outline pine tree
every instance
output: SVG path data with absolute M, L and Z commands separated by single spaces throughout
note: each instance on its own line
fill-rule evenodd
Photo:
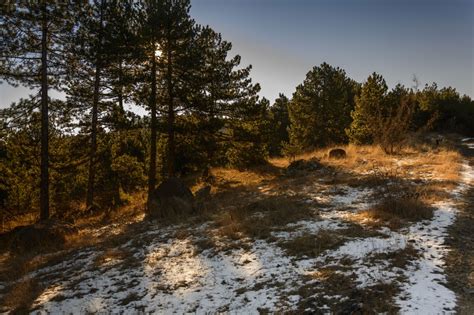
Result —
M 135 10 L 138 23 L 137 31 L 138 44 L 140 51 L 135 57 L 135 92 L 133 97 L 136 103 L 144 105 L 150 112 L 150 146 L 148 172 L 148 204 L 156 185 L 157 169 L 157 144 L 158 122 L 158 110 L 157 106 L 158 98 L 158 63 L 162 53 L 159 43 L 162 35 L 163 12 L 162 7 L 163 3 L 158 1 L 144 1 L 139 3 Z
M 36 210 L 40 188 L 38 184 L 40 176 L 40 161 L 38 160 L 41 150 L 41 114 L 36 108 L 38 97 L 31 97 L 12 104 L 9 108 L 2 110 L 0 117 L 3 119 L 3 129 L 6 133 L 3 139 L 6 151 L 6 160 L 3 164 L 5 177 L 5 184 L 8 195 L 6 206 L 15 213 L 27 209 Z M 49 142 L 51 146 L 49 151 L 50 199 L 50 213 L 60 214 L 62 208 L 70 202 L 69 194 L 65 198 L 61 198 L 63 186 L 67 185 L 65 179 L 73 168 L 69 158 L 70 148 L 66 146 L 65 135 L 66 127 L 72 118 L 68 110 L 68 106 L 63 101 L 55 100 L 49 102 L 49 123 Z
M 6 7 L 8 11 L 2 13 L 0 20 L 0 40 L 1 44 L 0 67 L 0 76 L 10 83 L 26 85 L 33 88 L 38 88 L 40 93 L 41 123 L 41 140 L 40 220 L 47 220 L 49 216 L 49 123 L 49 103 L 48 92 L 50 88 L 58 88 L 64 75 L 64 42 L 72 27 L 72 20 L 68 13 L 73 11 L 64 4 L 50 3 L 46 1 L 20 2 L 10 8 Z
M 410 131 L 414 131 L 413 120 L 416 109 L 418 106 L 414 92 L 405 88 L 405 87 L 399 84 L 389 92 L 388 92 L 384 101 L 386 107 L 382 110 L 378 111 L 379 115 L 372 123 L 377 125 L 373 130 L 373 138 L 375 143 L 379 144 L 386 153 L 393 154 L 400 150 L 408 136 Z
M 97 162 L 98 136 L 104 125 L 108 123 L 110 128 L 115 128 L 120 124 L 126 124 L 126 114 L 123 106 L 126 95 L 130 85 L 127 74 L 128 66 L 126 62 L 130 59 L 134 50 L 131 41 L 132 36 L 128 29 L 130 25 L 132 8 L 126 3 L 113 2 L 102 0 L 96 0 L 84 5 L 79 12 L 74 34 L 74 40 L 71 44 L 71 49 L 74 54 L 69 63 L 68 94 L 69 102 L 76 105 L 82 126 L 87 127 L 82 131 L 89 134 L 88 173 L 86 200 L 86 208 L 92 208 L 94 200 L 96 166 Z
M 165 160 L 163 164 L 167 165 L 167 176 L 174 176 L 175 172 L 176 149 L 175 136 L 177 125 L 176 115 L 188 107 L 187 100 L 189 85 L 189 63 L 191 47 L 194 31 L 194 22 L 189 15 L 190 1 L 151 0 L 138 2 L 134 8 L 136 13 L 138 46 L 141 52 L 135 58 L 134 64 L 135 80 L 133 98 L 137 104 L 142 105 L 150 111 L 150 151 L 148 173 L 148 201 L 156 185 L 157 171 L 158 132 L 161 125 L 165 125 L 167 152 Z M 160 125 L 160 119 L 166 120 Z
M 245 80 L 246 89 L 243 89 L 245 97 L 232 105 L 234 105 L 226 125 L 226 130 L 228 130 L 230 138 L 227 149 L 226 156 L 230 165 L 236 167 L 246 167 L 254 165 L 264 164 L 268 156 L 269 123 L 270 121 L 268 115 L 269 101 L 264 98 L 260 100 L 256 94 L 260 88 L 258 84 L 252 85 L 250 80 Z M 247 68 L 248 72 L 251 69 Z
M 319 67 L 315 67 L 307 73 L 306 78 L 303 83 L 297 87 L 289 107 L 290 129 L 289 131 L 290 141 L 293 145 L 306 149 L 336 143 L 346 142 L 347 138 L 345 134 L 345 129 L 349 127 L 351 120 L 350 113 L 354 106 L 353 101 L 356 85 L 352 80 L 347 77 L 345 71 L 339 68 L 335 68 L 323 62 Z
M 288 110 L 288 106 L 290 102 L 288 98 L 284 94 L 280 93 L 278 97 L 270 108 L 270 117 L 272 132 L 269 145 L 269 151 L 270 155 L 276 156 L 280 156 L 282 154 L 283 144 L 288 143 L 289 139 L 288 131 L 290 124 Z
M 232 104 L 236 97 L 235 91 L 233 87 L 238 81 L 242 79 L 234 70 L 240 65 L 240 56 L 235 56 L 232 58 L 227 58 L 232 47 L 231 43 L 223 40 L 221 34 L 214 31 L 209 26 L 199 29 L 196 41 L 196 53 L 199 59 L 197 64 L 198 69 L 195 73 L 195 78 L 190 82 L 194 88 L 194 92 L 191 103 L 191 111 L 197 118 L 197 135 L 206 155 L 204 165 L 203 178 L 208 178 L 210 175 L 210 167 L 216 163 L 216 153 L 222 145 L 222 142 L 228 140 L 223 132 L 226 121 L 224 117 L 228 117 L 231 110 Z
M 360 96 L 356 97 L 356 104 L 354 110 L 351 114 L 353 120 L 347 132 L 351 142 L 358 144 L 366 144 L 374 142 L 374 136 L 379 126 L 377 122 L 384 116 L 387 111 L 387 104 L 385 100 L 388 88 L 384 78 L 380 75 L 374 72 L 362 86 Z
M 159 65 L 160 81 L 163 82 L 163 89 L 161 95 L 162 104 L 166 104 L 163 110 L 163 115 L 166 119 L 167 149 L 166 161 L 167 175 L 169 178 L 175 176 L 176 167 L 175 163 L 176 157 L 176 147 L 175 136 L 177 128 L 176 121 L 176 115 L 185 111 L 189 108 L 188 98 L 190 94 L 190 81 L 193 77 L 192 72 L 194 59 L 192 57 L 193 45 L 195 37 L 195 33 L 194 20 L 190 18 L 189 11 L 191 6 L 189 0 L 175 1 L 169 0 L 159 1 L 159 6 L 158 10 L 162 13 L 161 31 L 159 35 L 159 48 L 162 55 Z

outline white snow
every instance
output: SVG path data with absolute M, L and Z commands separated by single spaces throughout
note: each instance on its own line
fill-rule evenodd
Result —
M 222 312 L 234 314 L 255 314 L 258 310 L 279 311 L 295 311 L 301 297 L 296 293 L 298 288 L 309 281 L 304 277 L 327 266 L 340 266 L 343 259 L 350 259 L 351 263 L 347 268 L 338 272 L 353 277 L 357 288 L 364 289 L 379 283 L 399 282 L 401 291 L 394 301 L 400 308 L 400 313 L 417 314 L 435 314 L 453 312 L 456 305 L 456 295 L 445 286 L 444 259 L 448 249 L 444 244 L 447 228 L 454 222 L 461 195 L 471 185 L 474 178 L 474 169 L 464 162 L 462 172 L 462 182 L 453 192 L 450 200 L 438 203 L 432 219 L 423 221 L 398 231 L 392 231 L 387 228 L 380 229 L 381 236 L 348 239 L 336 249 L 326 251 L 316 258 L 294 257 L 288 256 L 277 244 L 261 240 L 246 240 L 248 247 L 219 251 L 211 249 L 201 250 L 195 245 L 208 233 L 207 237 L 214 241 L 211 226 L 206 223 L 195 227 L 171 226 L 164 228 L 150 225 L 148 231 L 136 234 L 135 239 L 144 239 L 138 246 L 133 239 L 112 249 L 127 253 L 123 256 L 114 256 L 98 264 L 97 259 L 104 253 L 96 248 L 88 248 L 80 251 L 56 265 L 38 270 L 27 275 L 44 281 L 47 286 L 34 303 L 35 311 L 41 314 L 82 313 L 105 311 L 115 313 L 195 313 L 200 314 Z M 365 209 L 370 206 L 371 190 L 340 186 L 337 191 L 330 191 L 322 197 L 316 190 L 321 188 L 321 184 L 317 182 L 306 190 L 307 202 L 325 203 L 329 206 L 314 219 L 297 221 L 271 234 L 279 240 L 289 240 L 305 233 L 316 234 L 320 231 L 342 229 L 348 226 L 346 220 L 349 214 Z M 378 254 L 395 253 L 406 248 L 410 244 L 422 255 L 404 269 L 392 266 L 387 260 L 374 259 Z M 175 238 L 173 233 L 178 228 L 188 228 L 192 236 L 182 239 Z M 113 235 L 121 233 L 123 226 L 111 226 L 95 233 L 99 236 L 112 231 Z M 347 299 L 343 296 L 330 296 L 325 294 L 326 298 Z M 328 305 L 320 305 L 321 309 L 331 310 Z M 400 283 L 400 275 L 404 276 L 405 281 Z
M 280 298 L 282 292 L 291 290 L 292 286 L 280 288 L 274 284 L 293 282 L 308 264 L 304 260 L 294 264 L 279 248 L 264 241 L 256 241 L 250 251 L 238 250 L 228 255 L 221 253 L 212 256 L 208 251 L 196 254 L 194 246 L 189 240 L 174 240 L 164 244 L 152 244 L 143 250 L 146 254 L 143 265 L 134 270 L 128 270 L 124 273 L 114 268 L 104 272 L 88 271 L 80 276 L 85 279 L 76 286 L 70 287 L 57 283 L 49 288 L 37 299 L 36 304 L 41 307 L 41 313 L 62 313 L 71 312 L 75 313 L 92 312 L 102 309 L 113 310 L 113 313 L 128 312 L 135 310 L 142 310 L 146 312 L 161 313 L 165 312 L 186 313 L 191 312 L 206 313 L 212 310 L 229 310 L 235 313 L 254 313 L 259 307 L 274 310 L 284 307 Z M 131 293 L 135 293 L 140 301 L 133 301 L 126 305 L 121 305 L 121 301 Z M 83 291 L 94 287 L 97 292 L 83 296 L 77 296 L 77 291 Z M 58 289 L 62 295 L 67 295 L 69 299 L 56 302 L 51 299 L 58 295 Z M 299 296 L 290 296 L 288 303 L 293 304 L 298 301 Z M 261 288 L 253 288 L 258 284 L 263 284 Z M 241 288 L 245 288 L 241 293 L 236 291 Z
M 474 177 L 474 170 L 465 162 L 462 172 L 462 184 L 457 187 L 452 193 L 453 197 L 450 201 L 437 204 L 437 209 L 432 220 L 428 224 L 418 223 L 410 228 L 407 236 L 415 241 L 414 246 L 421 251 L 422 257 L 411 270 L 406 271 L 409 281 L 402 286 L 403 294 L 397 298 L 397 302 L 403 313 L 418 314 L 418 313 L 435 314 L 443 313 L 447 311 L 453 312 L 456 305 L 456 297 L 454 293 L 443 284 L 446 283 L 446 277 L 443 271 L 444 262 L 443 258 L 446 254 L 448 249 L 444 244 L 447 228 L 454 222 L 457 210 L 456 207 L 461 195 L 467 188 L 471 184 Z

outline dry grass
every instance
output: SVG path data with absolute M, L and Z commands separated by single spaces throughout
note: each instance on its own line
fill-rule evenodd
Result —
M 315 157 L 328 169 L 333 170 L 336 175 L 332 175 L 328 183 L 356 185 L 375 185 L 374 177 L 365 176 L 376 169 L 399 170 L 399 176 L 414 179 L 421 179 L 429 172 L 446 186 L 459 180 L 459 175 L 461 156 L 455 149 L 451 142 L 446 142 L 443 147 L 433 148 L 430 144 L 421 142 L 418 138 L 414 137 L 408 146 L 404 147 L 397 155 L 388 155 L 378 146 L 373 145 L 359 146 L 350 144 L 336 147 L 344 149 L 347 153 L 347 157 L 343 159 L 335 159 L 329 158 L 328 153 L 333 147 L 324 148 L 296 156 L 296 159 L 303 159 L 308 160 Z M 286 180 L 280 176 L 290 162 L 290 158 L 275 158 L 269 160 L 269 164 L 244 170 L 224 168 L 212 168 L 213 179 L 211 195 L 242 190 L 255 192 L 259 186 L 264 185 L 270 186 L 275 189 L 284 184 Z M 117 222 L 127 220 L 136 215 L 143 213 L 146 199 L 145 192 L 139 192 L 125 197 L 125 205 L 114 210 L 103 209 L 103 211 L 92 215 L 85 215 L 81 210 L 85 206 L 81 204 L 76 204 L 71 212 L 72 218 L 77 226 L 90 225 L 106 222 Z M 3 231 L 8 231 L 16 226 L 32 224 L 37 218 L 37 213 L 28 213 L 10 218 L 2 218 L 1 227 Z M 207 183 L 200 182 L 195 176 L 187 182 L 192 183 L 192 190 L 195 191 Z M 224 203 L 232 198 L 223 198 Z M 222 208 L 222 204 L 218 208 Z
M 308 160 L 312 158 L 318 158 L 323 164 L 343 170 L 344 169 L 348 170 L 355 169 L 362 169 L 366 167 L 370 167 L 371 162 L 376 162 L 381 165 L 390 165 L 393 159 L 392 157 L 386 154 L 377 146 L 358 146 L 350 144 L 334 147 L 323 148 L 314 151 L 298 155 L 295 159 L 299 159 Z M 339 159 L 329 158 L 328 152 L 335 148 L 341 148 L 345 150 L 347 154 L 347 158 Z M 273 165 L 284 168 L 290 164 L 290 158 L 275 158 L 270 160 Z
M 98 255 L 94 261 L 94 265 L 99 268 L 100 267 L 111 262 L 118 261 L 122 261 L 126 259 L 128 257 L 129 253 L 122 249 L 107 249 L 99 255 Z
M 268 165 L 245 170 L 214 168 L 212 172 L 214 176 L 208 210 L 201 215 L 201 220 L 213 220 L 216 234 L 196 241 L 197 248 L 202 250 L 216 247 L 215 238 L 224 240 L 265 239 L 272 241 L 271 232 L 280 230 L 289 223 L 304 219 L 317 218 L 317 212 L 307 204 L 300 201 L 302 196 L 286 196 L 289 190 L 296 192 L 308 185 L 313 176 L 323 179 L 322 183 L 328 186 L 343 184 L 352 186 L 373 188 L 384 187 L 391 181 L 396 184 L 379 196 L 379 202 L 369 210 L 360 212 L 349 218 L 357 223 L 373 227 L 388 226 L 398 228 L 408 222 L 431 218 L 433 210 L 427 205 L 449 197 L 449 192 L 458 184 L 461 155 L 450 147 L 436 149 L 422 145 L 407 147 L 396 156 L 386 154 L 377 146 L 349 146 L 339 146 L 347 152 L 347 159 L 332 159 L 328 157 L 329 148 L 320 149 L 297 157 L 308 160 L 316 156 L 329 172 L 313 173 L 297 177 L 282 176 L 284 170 L 289 164 L 289 158 L 271 159 Z M 337 247 L 350 237 L 366 237 L 370 231 L 359 228 L 335 231 L 323 231 L 316 235 L 305 234 L 292 240 L 278 243 L 290 255 L 318 256 L 324 250 Z M 85 228 L 92 230 L 110 222 L 130 222 L 143 213 L 146 195 L 142 192 L 127 197 L 125 204 L 117 209 L 74 218 L 74 225 L 81 230 Z M 65 259 L 62 251 L 51 255 L 18 255 L 8 260 L 0 278 L 9 282 L 19 279 L 30 272 Z M 91 238 L 89 233 L 81 232 L 67 236 L 64 248 L 69 250 L 100 243 L 104 248 L 134 237 L 125 229 L 120 237 L 105 236 L 104 239 Z M 29 304 L 38 287 L 36 283 L 25 281 L 10 288 L 1 305 L 10 305 L 14 308 Z M 352 280 L 338 273 L 327 271 L 327 275 L 319 275 L 321 281 L 342 290 L 354 290 Z M 99 267 L 111 260 L 125 258 L 126 254 L 106 249 L 96 262 Z M 388 258 L 396 266 L 405 264 L 415 253 L 406 252 Z M 37 217 L 27 215 L 6 223 L 7 229 L 19 225 L 25 225 Z M 191 235 L 187 229 L 177 230 L 175 237 L 185 239 Z M 197 180 L 191 190 L 195 191 L 206 184 Z M 403 196 L 402 191 L 416 191 L 417 197 Z M 360 292 L 370 297 L 379 293 Z M 388 286 L 388 296 L 393 293 L 393 287 Z M 413 181 L 423 182 L 414 188 Z M 379 304 L 374 309 L 385 310 Z M 308 302 L 309 294 L 302 300 Z M 427 173 L 438 180 L 431 180 Z M 308 294 L 313 289 L 307 286 Z
M 419 199 L 400 197 L 387 197 L 371 208 L 355 214 L 349 217 L 350 220 L 368 226 L 376 228 L 387 226 L 393 229 L 398 229 L 405 225 L 408 222 L 414 222 L 429 219 L 433 216 L 433 208 Z
M 0 211 L 0 216 L 1 224 L 0 229 L 1 227 L 0 233 L 8 232 L 16 227 L 21 226 L 33 224 L 39 219 L 39 212 L 33 212 L 35 213 L 30 212 L 21 214 L 13 215 L 15 216 L 6 215 L 5 213 L 1 212 Z
M 474 188 L 472 185 L 465 195 L 466 201 L 460 210 L 453 225 L 449 226 L 449 235 L 445 243 L 451 248 L 445 258 L 446 264 L 445 268 L 448 279 L 447 286 L 457 294 L 458 298 L 457 308 L 456 310 L 458 314 L 474 314 L 474 301 L 473 297 L 474 293 L 474 235 L 473 231 L 474 223 Z
M 33 279 L 29 278 L 15 283 L 3 297 L 0 301 L 0 305 L 11 311 L 10 314 L 28 314 L 30 310 L 33 303 L 41 292 L 41 288 L 37 281 Z
M 405 168 L 410 168 L 420 170 L 428 169 L 432 174 L 433 177 L 441 181 L 459 181 L 462 156 L 457 150 L 449 148 L 444 148 L 433 150 L 429 150 L 426 152 L 421 152 L 412 147 L 412 157 L 406 161 Z
M 419 178 L 423 176 L 426 170 L 431 171 L 433 176 L 441 180 L 448 181 L 455 181 L 459 179 L 459 175 L 461 156 L 459 152 L 450 145 L 440 148 L 434 149 L 427 145 L 419 144 L 405 147 L 398 155 L 387 155 L 379 146 L 373 145 L 367 145 L 363 146 L 350 144 L 334 147 L 324 148 L 296 156 L 296 159 L 301 159 L 308 160 L 312 158 L 317 158 L 325 165 L 341 172 L 345 172 L 362 175 L 372 172 L 374 169 L 397 170 L 402 174 L 408 175 L 413 178 Z M 341 148 L 346 151 L 347 157 L 343 159 L 337 159 L 329 158 L 328 153 L 332 148 Z M 290 158 L 276 158 L 269 161 L 277 167 L 284 168 L 290 164 Z M 401 160 L 403 163 L 397 163 Z
M 270 197 L 254 202 L 240 208 L 239 207 L 217 214 L 215 218 L 215 222 L 218 227 L 219 235 L 227 237 L 234 240 L 245 237 L 262 238 L 269 238 L 272 229 L 284 226 L 289 223 L 295 222 L 299 220 L 318 217 L 314 210 L 310 209 L 307 204 L 289 197 L 281 196 Z
M 212 173 L 214 177 L 214 190 L 211 192 L 217 192 L 223 189 L 230 189 L 244 186 L 247 187 L 254 187 L 260 185 L 264 182 L 276 179 L 281 174 L 281 170 L 276 166 L 271 163 L 266 165 L 254 167 L 250 169 L 242 170 L 226 168 L 213 168 Z M 194 191 L 201 187 L 202 183 L 198 182 L 192 189 Z
M 404 269 L 408 266 L 410 262 L 417 260 L 420 256 L 419 251 L 415 249 L 413 245 L 409 244 L 404 248 L 396 251 L 384 253 L 377 253 L 372 255 L 371 260 L 373 262 L 389 262 L 390 266 L 402 269 Z
M 316 235 L 307 233 L 293 239 L 281 242 L 278 245 L 286 251 L 286 253 L 292 256 L 297 256 L 316 257 L 326 250 L 335 248 L 339 246 L 343 243 L 342 237 L 336 232 L 321 230 Z
M 331 313 L 342 314 L 373 314 L 384 313 L 393 314 L 397 313 L 397 307 L 391 302 L 399 291 L 396 283 L 378 283 L 372 286 L 361 289 L 359 289 L 354 281 L 354 275 L 350 276 L 341 273 L 339 269 L 346 269 L 351 267 L 336 266 L 332 267 L 321 268 L 316 272 L 308 276 L 309 282 L 301 287 L 297 292 L 301 297 L 298 307 L 298 313 L 304 312 L 308 309 L 319 309 L 324 305 L 330 308 Z

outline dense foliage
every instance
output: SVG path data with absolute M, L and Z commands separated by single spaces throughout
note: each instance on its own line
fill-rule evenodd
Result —
M 26 1 L 3 7 L 0 19 L 0 76 L 3 82 L 31 87 L 35 92 L 2 110 L 0 119 L 0 209 L 5 213 L 38 212 L 43 220 L 81 209 L 104 209 L 120 206 L 131 192 L 148 189 L 149 194 L 163 178 L 195 174 L 212 181 L 211 167 L 216 166 L 246 167 L 265 162 L 268 156 L 292 155 L 321 146 L 351 142 L 360 144 L 379 143 L 387 153 L 395 153 L 412 131 L 427 130 L 474 135 L 474 102 L 450 87 L 440 89 L 436 84 L 411 89 L 398 85 L 390 91 L 382 75 L 373 73 L 362 85 L 349 78 L 344 70 L 324 63 L 310 70 L 290 99 L 281 94 L 272 105 L 259 97 L 260 86 L 250 79 L 252 66 L 242 67 L 240 56 L 231 54 L 232 45 L 211 27 L 198 25 L 190 15 L 190 0 L 160 0 L 124 1 L 93 0 L 68 4 L 60 2 Z M 51 99 L 51 90 L 62 92 L 61 99 Z
M 2 111 L 2 123 L 0 166 L 2 173 L 0 191 L 2 209 L 9 212 L 29 211 L 41 208 L 41 219 L 47 219 L 51 213 L 57 216 L 84 203 L 88 209 L 114 207 L 121 204 L 128 193 L 148 187 L 150 192 L 162 178 L 196 172 L 210 178 L 209 168 L 214 165 L 246 166 L 264 162 L 267 156 L 267 119 L 268 101 L 257 96 L 261 87 L 250 80 L 251 66 L 241 68 L 239 56 L 229 56 L 232 46 L 211 28 L 197 25 L 189 14 L 190 2 L 165 0 L 135 2 L 95 0 L 69 5 L 45 2 L 21 2 L 5 8 L 1 16 L 1 55 L 0 72 L 2 79 L 12 84 L 24 84 L 34 89 L 35 94 Z M 61 100 L 52 100 L 48 93 L 53 88 L 66 96 Z M 142 118 L 136 115 L 131 109 L 142 107 L 149 114 Z
M 345 142 L 347 137 L 344 131 L 351 123 L 350 113 L 354 107 L 354 96 L 356 92 L 357 86 L 354 81 L 347 77 L 345 71 L 339 68 L 335 68 L 325 63 L 318 67 L 314 67 L 311 71 L 307 73 L 305 81 L 297 87 L 290 104 L 289 109 L 290 127 L 289 131 L 290 139 L 290 143 L 299 147 L 308 148 L 321 146 L 336 143 Z

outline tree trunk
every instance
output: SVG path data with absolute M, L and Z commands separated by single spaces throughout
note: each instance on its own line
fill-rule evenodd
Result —
M 173 100 L 172 74 L 172 50 L 169 44 L 168 46 L 167 61 L 167 71 L 168 105 L 168 125 L 167 123 L 168 141 L 167 163 L 168 169 L 168 177 L 173 177 L 175 174 L 175 135 L 174 130 L 175 116 Z
M 210 92 L 211 101 L 209 110 L 208 121 L 209 128 L 212 132 L 207 136 L 206 143 L 206 147 L 207 159 L 205 169 L 203 175 L 203 179 L 207 182 L 212 182 L 212 178 L 211 169 L 213 162 L 215 152 L 216 148 L 215 148 L 217 140 L 216 141 L 215 134 L 218 130 L 214 130 L 215 116 L 215 112 L 217 109 L 217 103 L 215 93 L 216 95 L 215 88 L 215 80 L 213 75 L 211 82 L 211 87 Z M 211 55 L 212 60 L 211 61 L 214 65 L 214 59 Z
M 123 71 L 122 60 L 120 60 L 119 65 L 119 81 L 118 100 L 120 112 L 120 115 L 124 115 L 124 106 L 123 87 Z
M 46 2 L 44 2 L 43 7 L 42 35 L 41 46 L 42 55 L 41 58 L 41 158 L 40 173 L 41 171 L 40 180 L 40 221 L 49 220 L 49 154 L 48 150 L 49 146 L 48 128 L 49 123 L 48 118 L 48 87 L 47 64 L 47 50 L 48 22 L 46 8 Z
M 150 102 L 149 104 L 151 112 L 151 124 L 150 153 L 150 159 L 148 179 L 148 206 L 151 199 L 151 195 L 156 185 L 156 159 L 157 137 L 157 127 L 156 106 L 157 92 L 156 63 L 156 58 L 153 51 L 152 58 L 151 81 L 151 89 Z
M 100 72 L 101 70 L 99 65 L 96 65 L 95 74 L 94 90 L 92 111 L 91 132 L 91 138 L 89 160 L 88 182 L 87 189 L 86 205 L 88 209 L 93 206 L 94 192 L 95 170 L 95 159 L 97 148 L 97 133 L 98 113 L 98 109 L 100 82 Z
M 91 138 L 89 160 L 88 182 L 87 187 L 86 206 L 89 210 L 93 206 L 94 192 L 95 170 L 95 160 L 97 148 L 97 134 L 98 112 L 98 108 L 100 89 L 101 64 L 102 62 L 101 58 L 102 48 L 103 9 L 104 1 L 101 1 L 100 18 L 100 25 L 96 60 L 95 69 L 94 87 L 93 96 L 92 113 L 91 130 Z

